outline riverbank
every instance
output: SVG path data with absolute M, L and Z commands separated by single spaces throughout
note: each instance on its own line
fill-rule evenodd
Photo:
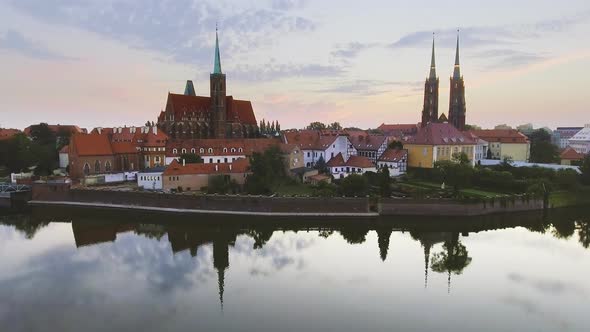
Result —
M 462 202 L 449 199 L 410 199 L 356 197 L 352 198 L 338 197 L 278 197 L 266 196 L 173 194 L 149 192 L 113 191 L 80 189 L 72 189 L 68 184 L 36 184 L 33 188 L 32 199 L 29 204 L 34 205 L 69 206 L 136 210 L 191 214 L 282 217 L 290 216 L 299 217 L 339 217 L 372 218 L 379 216 L 471 216 L 544 210 L 544 204 L 542 200 L 524 196 L 500 197 L 496 199 L 483 201 L 466 201 Z

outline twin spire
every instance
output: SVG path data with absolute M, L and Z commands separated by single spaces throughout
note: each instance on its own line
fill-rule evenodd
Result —
M 214 65 L 213 74 L 222 74 L 221 65 L 220 55 L 219 46 L 218 33 L 218 29 L 216 25 L 216 37 L 215 50 L 215 54 Z
M 459 49 L 459 30 L 457 30 L 456 54 L 455 58 L 455 62 L 453 76 L 454 79 L 458 79 L 461 77 L 460 72 Z M 429 79 L 436 79 L 436 75 L 435 54 L 435 41 L 434 34 L 433 32 L 432 53 L 430 72 Z

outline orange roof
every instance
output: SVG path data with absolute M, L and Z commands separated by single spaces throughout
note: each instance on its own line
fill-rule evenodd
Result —
M 210 97 L 200 96 L 192 96 L 180 94 L 175 94 L 169 93 L 167 104 L 171 106 L 173 110 L 175 119 L 179 121 L 185 116 L 209 116 L 211 103 Z M 251 101 L 237 100 L 230 96 L 226 96 L 226 102 L 227 107 L 226 114 L 226 118 L 228 122 L 232 122 L 236 121 L 244 124 L 257 125 Z M 159 122 L 164 120 L 165 113 L 161 113 L 158 119 Z
M 380 161 L 391 162 L 399 161 L 403 159 L 407 159 L 407 157 L 408 151 L 403 149 L 393 149 L 387 148 L 378 160 Z
M 376 166 L 366 157 L 360 156 L 351 156 L 345 163 L 342 153 L 338 153 L 335 157 L 331 158 L 329 162 L 325 165 L 328 167 L 338 167 L 345 166 L 363 168 L 372 168 Z
M 463 134 L 452 125 L 448 123 L 430 123 L 425 127 L 420 129 L 414 137 L 409 138 L 407 142 L 408 144 L 429 145 L 472 145 L 476 144 L 474 139 Z
M 313 130 L 301 130 L 299 131 L 289 131 L 284 133 L 284 138 L 286 143 L 298 145 L 301 149 L 308 150 L 310 149 L 315 150 L 324 150 L 328 148 L 341 134 L 334 134 L 322 135 L 321 131 Z
M 133 154 L 138 152 L 136 145 L 130 142 L 124 141 L 120 142 L 111 142 L 111 144 L 112 150 L 114 154 Z
M 488 142 L 513 143 L 528 143 L 529 141 L 527 137 L 523 134 L 516 130 L 512 129 L 495 129 L 491 130 L 474 130 L 470 132 L 479 138 Z
M 103 135 L 93 134 L 77 134 L 72 136 L 70 144 L 71 152 L 80 156 L 97 156 L 112 155 L 113 153 L 110 143 L 107 136 Z
M 409 134 L 416 133 L 418 129 L 418 125 L 416 124 L 382 124 L 376 129 L 378 129 L 384 133 L 388 133 L 394 131 L 400 131 L 405 134 Z
M 343 159 L 342 153 L 338 153 L 338 154 L 330 159 L 326 165 L 328 167 L 337 167 L 344 166 L 345 164 L 344 157 Z
M 564 149 L 560 156 L 561 159 L 570 160 L 581 160 L 585 157 L 584 154 L 578 152 L 571 147 L 568 146 L 566 149 Z
M 349 139 L 355 148 L 361 150 L 378 150 L 380 146 L 384 144 L 387 140 L 387 137 L 382 135 L 371 135 L 365 134 L 363 135 L 359 135 L 349 136 Z
M 13 137 L 15 135 L 21 132 L 20 130 L 16 129 L 4 129 L 0 128 L 0 140 L 9 139 Z
M 249 170 L 249 160 L 244 158 L 240 158 L 232 163 L 208 163 L 210 164 L 201 163 L 187 164 L 184 166 L 174 159 L 170 165 L 169 165 L 163 173 L 164 176 L 183 175 L 208 174 L 218 174 L 241 173 L 247 173 Z
M 134 143 L 139 144 L 146 147 L 165 147 L 168 140 L 168 136 L 161 130 L 156 127 L 139 127 L 134 134 L 133 141 Z

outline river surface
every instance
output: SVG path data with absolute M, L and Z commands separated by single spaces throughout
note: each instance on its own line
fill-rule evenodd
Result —
M 0 331 L 407 331 L 589 331 L 590 325 L 590 210 L 563 210 L 540 213 L 467 219 L 407 218 L 360 220 L 226 218 L 217 216 L 173 215 L 119 211 L 36 208 L 28 213 L 0 216 Z

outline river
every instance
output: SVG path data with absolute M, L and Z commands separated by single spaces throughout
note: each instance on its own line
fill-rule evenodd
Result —
M 248 218 L 63 208 L 36 208 L 25 213 L 0 216 L 0 331 L 407 331 L 586 331 L 590 325 L 590 210 L 576 209 L 471 218 L 308 219 Z

